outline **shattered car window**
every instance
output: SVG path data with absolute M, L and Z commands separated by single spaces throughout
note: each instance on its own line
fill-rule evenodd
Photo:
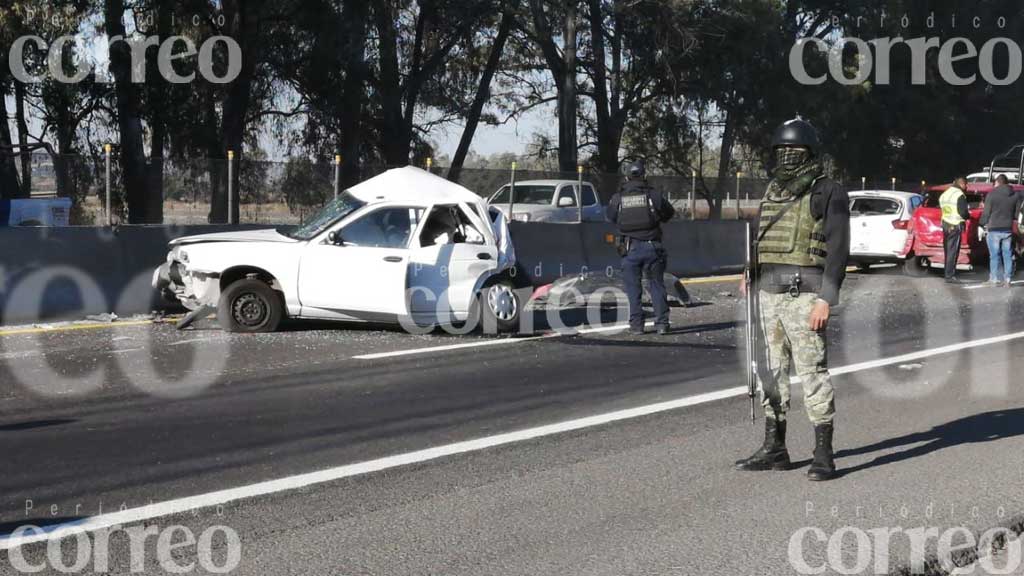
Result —
M 283 234 L 299 240 L 310 240 L 321 233 L 334 223 L 362 207 L 366 205 L 366 203 L 352 196 L 347 190 L 329 202 L 326 206 L 303 225 L 286 233 L 278 230 Z
M 381 209 L 361 217 L 343 228 L 341 234 L 346 245 L 381 248 L 405 248 L 413 231 L 417 226 L 422 217 L 423 209 L 399 207 Z
M 878 198 L 857 198 L 852 201 L 851 212 L 854 216 L 895 215 L 900 213 L 901 207 L 899 203 L 893 200 Z

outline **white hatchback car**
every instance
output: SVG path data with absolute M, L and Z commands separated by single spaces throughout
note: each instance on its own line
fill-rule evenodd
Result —
M 216 307 L 219 324 L 227 331 L 248 332 L 274 331 L 284 317 L 316 319 L 410 324 L 418 327 L 478 320 L 501 331 L 515 330 L 529 294 L 509 273 L 515 263 L 506 220 L 489 213 L 485 200 L 463 187 L 419 169 L 408 167 L 389 171 L 346 190 L 312 218 L 296 229 L 244 231 L 193 236 L 173 240 L 167 262 L 154 273 L 154 286 L 192 310 Z
M 530 180 L 515 183 L 515 193 L 512 204 L 513 220 L 528 222 L 544 222 L 575 223 L 580 221 L 581 211 L 579 207 L 579 185 L 577 181 L 567 180 Z M 599 202 L 592 183 L 584 182 L 582 188 L 582 220 L 589 222 L 605 222 L 604 208 Z M 508 217 L 511 185 L 507 183 L 490 197 L 489 203 Z
M 924 201 L 924 197 L 919 194 L 908 192 L 875 190 L 877 191 L 853 191 L 849 192 L 851 217 L 850 221 L 851 235 L 850 263 L 864 268 L 877 263 L 898 263 L 902 261 L 900 257 L 906 243 L 911 216 Z

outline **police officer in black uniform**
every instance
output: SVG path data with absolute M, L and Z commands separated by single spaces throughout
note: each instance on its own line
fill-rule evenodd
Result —
M 666 253 L 661 241 L 662 237 L 661 223 L 668 221 L 675 215 L 675 210 L 662 194 L 647 184 L 645 165 L 641 160 L 630 165 L 628 179 L 610 201 L 606 211 L 607 219 L 618 226 L 623 244 L 621 251 L 623 279 L 629 302 L 629 315 L 630 333 L 644 334 L 641 279 L 645 274 L 648 279 L 648 287 L 655 313 L 655 322 L 658 334 L 663 335 L 669 332 L 669 312 L 664 277 L 667 262 Z

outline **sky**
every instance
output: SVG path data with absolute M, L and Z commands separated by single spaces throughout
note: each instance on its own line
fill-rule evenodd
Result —
M 518 155 L 524 153 L 528 144 L 532 141 L 535 133 L 550 133 L 554 118 L 554 104 L 546 107 L 539 107 L 523 114 L 518 121 L 512 121 L 505 125 L 493 126 L 482 124 L 478 126 L 470 149 L 482 156 L 488 156 L 509 151 Z M 437 154 L 451 157 L 455 154 L 464 126 L 457 124 L 448 127 L 444 130 L 438 129 L 431 136 L 437 146 Z

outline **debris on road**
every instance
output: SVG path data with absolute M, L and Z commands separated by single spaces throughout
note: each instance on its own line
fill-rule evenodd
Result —
M 215 311 L 214 307 L 206 305 L 201 305 L 200 307 L 190 312 L 176 323 L 176 330 L 183 330 L 187 328 L 197 320 L 210 314 Z

